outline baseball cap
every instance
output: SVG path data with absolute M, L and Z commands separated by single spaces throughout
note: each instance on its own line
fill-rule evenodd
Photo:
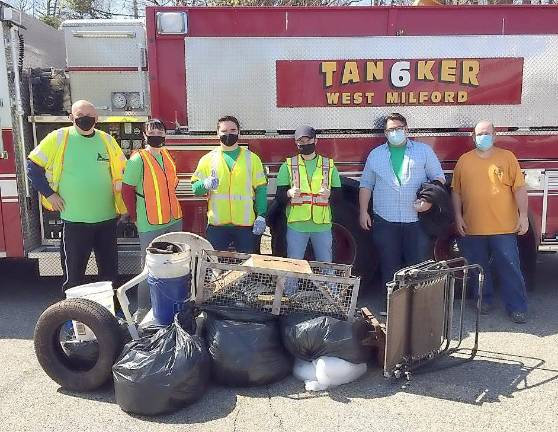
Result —
M 296 140 L 298 140 L 303 137 L 313 138 L 317 135 L 315 129 L 310 126 L 302 126 L 297 128 L 294 134 L 295 141 Z

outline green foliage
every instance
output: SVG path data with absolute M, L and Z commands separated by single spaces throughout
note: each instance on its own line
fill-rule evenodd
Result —
M 62 21 L 61 17 L 55 16 L 51 16 L 45 15 L 40 17 L 40 20 L 46 24 L 57 29 L 58 29 Z

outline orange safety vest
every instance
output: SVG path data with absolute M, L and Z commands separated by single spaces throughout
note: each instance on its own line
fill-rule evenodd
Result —
M 162 168 L 153 155 L 148 151 L 142 148 L 139 153 L 143 161 L 143 188 L 148 222 L 153 225 L 159 225 L 168 223 L 172 219 L 180 219 L 182 215 L 180 204 L 176 196 L 176 188 L 178 184 L 178 179 L 176 171 L 176 166 L 167 149 L 162 149 L 161 153 L 163 160 L 163 166 Z

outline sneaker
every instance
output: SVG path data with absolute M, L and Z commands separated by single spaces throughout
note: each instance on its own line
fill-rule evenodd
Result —
M 481 315 L 489 315 L 492 311 L 494 307 L 493 306 L 491 303 L 482 303 L 481 306 L 481 312 L 480 310 Z
M 512 312 L 509 314 L 511 321 L 515 323 L 522 324 L 526 323 L 527 321 L 526 313 L 525 312 L 521 312 L 515 311 L 517 312 Z

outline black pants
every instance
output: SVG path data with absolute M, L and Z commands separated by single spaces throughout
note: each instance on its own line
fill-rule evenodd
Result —
M 84 283 L 86 268 L 91 252 L 94 251 L 98 270 L 99 280 L 116 282 L 118 274 L 117 229 L 117 219 L 95 223 L 80 223 L 64 221 L 62 234 L 61 249 L 60 253 L 63 272 L 63 290 L 80 285 Z

